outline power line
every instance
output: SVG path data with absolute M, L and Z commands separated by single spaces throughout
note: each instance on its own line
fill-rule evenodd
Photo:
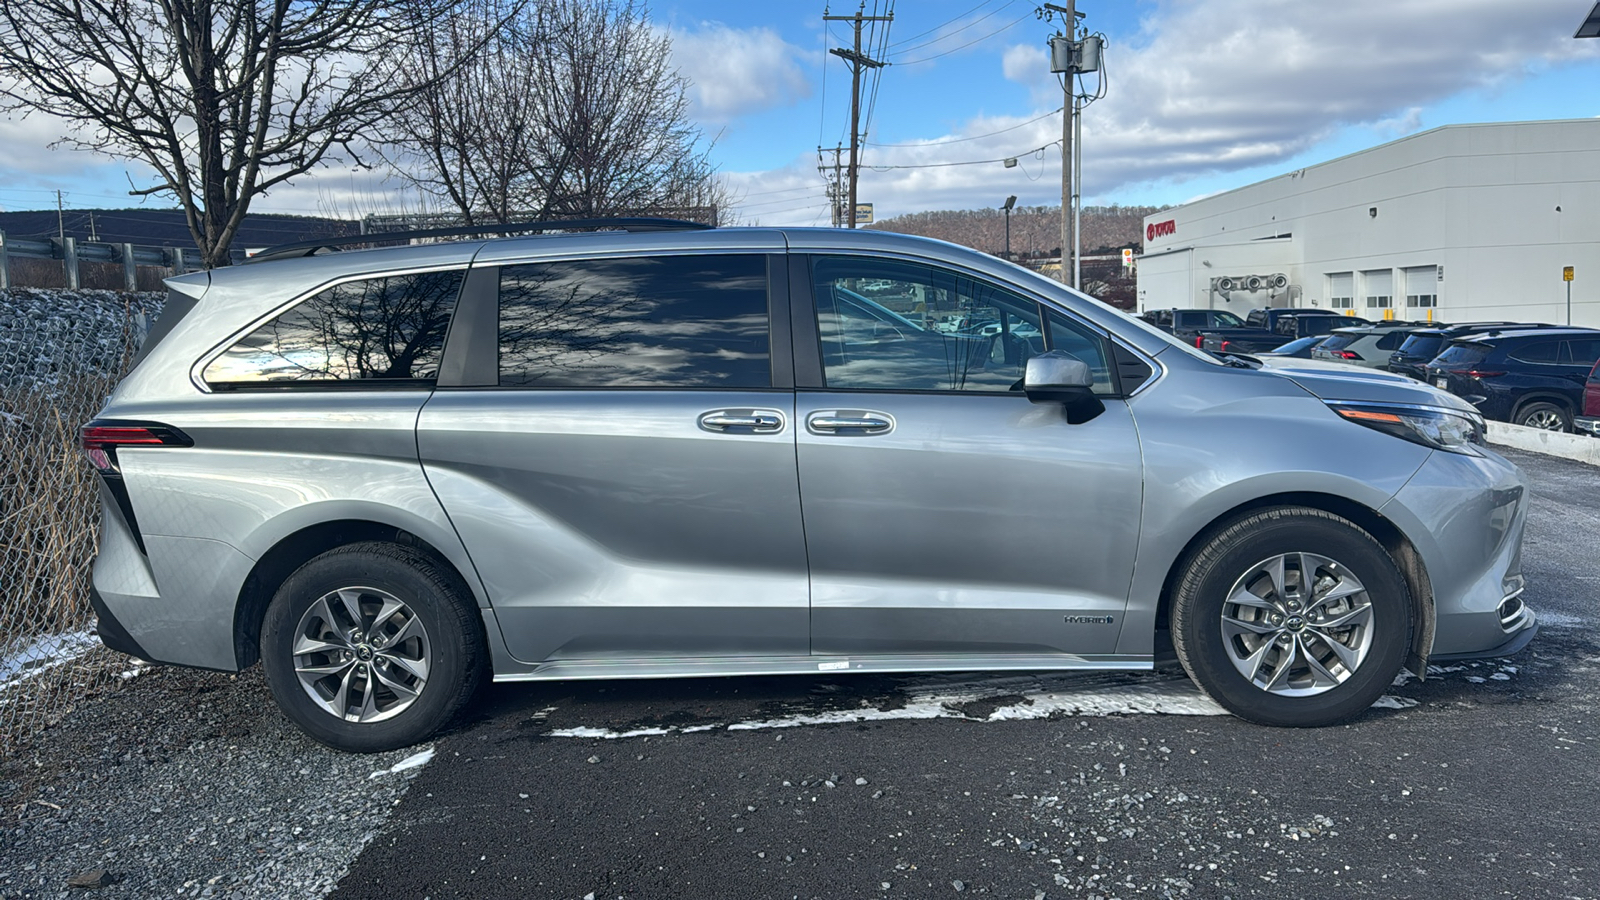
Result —
M 1057 109 L 1016 125 L 984 134 L 974 136 L 944 140 L 918 143 L 886 144 L 864 141 L 867 145 L 882 148 L 915 148 L 935 146 L 973 141 L 1013 131 L 1063 112 L 1063 107 Z
M 931 46 L 948 39 L 952 38 L 984 21 L 1017 2 L 1017 0 L 1008 0 L 1003 4 L 990 11 L 984 15 L 964 24 L 959 28 L 941 35 L 931 40 L 911 46 L 896 45 L 895 55 L 904 55 L 912 51 Z
M 920 59 L 902 62 L 895 62 L 894 65 L 901 66 L 908 66 L 928 62 L 960 51 L 987 40 L 1012 28 L 1034 14 L 1030 12 L 1016 19 L 999 29 L 955 48 Z
M 909 37 L 891 46 L 894 48 L 899 48 L 926 35 L 933 33 L 957 21 L 994 1 L 995 0 L 984 0 L 975 6 L 929 29 Z
M 1025 156 L 1037 154 L 1061 143 L 1060 139 L 1031 150 L 1005 157 L 989 159 L 940 163 L 892 165 L 869 167 L 875 171 L 885 171 L 901 169 L 914 169 L 948 167 L 984 164 L 989 164 Z

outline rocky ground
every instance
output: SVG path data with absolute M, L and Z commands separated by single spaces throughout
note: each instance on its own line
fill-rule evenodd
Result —
M 395 772 L 413 753 L 358 757 L 329 752 L 299 736 L 276 712 L 259 677 L 154 669 L 79 710 L 0 766 L 0 898 L 70 895 L 69 878 L 102 869 L 115 883 L 94 895 L 131 897 L 181 895 L 369 898 L 950 897 L 1600 897 L 1600 840 L 1590 825 L 1600 732 L 1600 642 L 1593 636 L 1600 585 L 1600 470 L 1562 460 L 1508 453 L 1531 474 L 1534 493 L 1526 556 L 1530 600 L 1547 627 L 1517 658 L 1436 667 L 1425 682 L 1402 676 L 1379 707 L 1347 726 L 1313 730 L 1264 729 L 1217 713 L 1179 674 L 718 679 L 496 686 L 431 746 L 432 762 Z

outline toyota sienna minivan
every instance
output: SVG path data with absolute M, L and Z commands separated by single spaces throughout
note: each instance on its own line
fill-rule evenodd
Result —
M 104 514 L 92 599 L 107 646 L 159 662 L 237 672 L 260 661 L 281 710 L 319 742 L 369 752 L 423 741 L 461 708 L 485 675 L 499 681 L 910 671 L 1148 669 L 1168 642 L 1195 683 L 1229 711 L 1260 724 L 1313 727 L 1347 720 L 1371 706 L 1404 666 L 1421 676 L 1428 662 L 1514 653 L 1535 635 L 1519 565 L 1527 495 L 1520 470 L 1485 446 L 1483 417 L 1462 399 L 1400 376 L 1303 361 L 1211 356 L 1060 284 L 988 255 L 913 236 L 831 229 L 715 228 L 645 219 L 523 226 L 524 235 L 347 251 L 340 240 L 275 248 L 251 264 L 170 278 L 170 297 L 136 364 L 82 438 L 100 480 Z M 935 327 L 957 317 L 995 326 L 955 333 Z

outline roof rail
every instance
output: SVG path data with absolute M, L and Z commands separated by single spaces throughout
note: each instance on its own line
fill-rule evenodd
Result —
M 610 217 L 600 218 L 557 220 L 376 233 L 302 241 L 273 246 L 248 258 L 247 263 L 311 256 L 320 250 L 355 244 L 368 244 L 410 240 L 419 238 L 460 237 L 488 234 L 518 234 L 590 228 L 605 228 L 633 232 L 705 230 L 714 226 L 685 220 L 645 217 Z

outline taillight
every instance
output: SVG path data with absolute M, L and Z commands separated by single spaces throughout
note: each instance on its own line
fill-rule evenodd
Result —
M 1204 335 L 1196 335 L 1194 344 L 1196 348 L 1203 348 L 1204 340 Z
M 193 447 L 193 441 L 176 428 L 155 423 L 117 422 L 96 421 L 84 426 L 81 431 L 81 445 L 92 465 L 103 474 L 118 474 L 119 470 L 115 453 L 119 447 Z
M 1224 340 L 1221 345 L 1220 352 L 1227 352 L 1231 345 L 1231 341 Z
M 1360 359 L 1359 354 L 1349 351 L 1338 351 L 1336 355 L 1345 360 L 1356 360 Z
M 1494 371 L 1470 369 L 1452 369 L 1447 371 L 1452 374 L 1461 375 L 1473 378 L 1499 377 L 1505 375 L 1506 371 Z

